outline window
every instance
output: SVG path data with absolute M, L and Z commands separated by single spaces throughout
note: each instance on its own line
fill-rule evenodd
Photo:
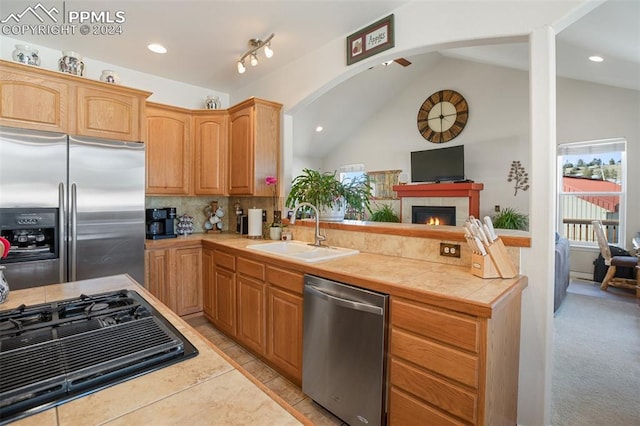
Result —
M 348 184 L 350 182 L 366 181 L 367 177 L 365 170 L 364 164 L 352 164 L 350 165 L 344 165 L 339 168 L 339 178 L 340 182 Z M 363 220 L 364 216 L 355 209 L 351 208 L 347 208 L 345 212 L 345 219 L 350 220 Z
M 350 165 L 346 165 L 340 166 L 339 171 L 339 178 L 340 182 L 344 182 L 346 180 L 352 180 L 361 178 L 366 175 L 365 170 L 364 164 L 352 164 Z
M 604 225 L 609 243 L 619 245 L 624 243 L 626 188 L 625 180 L 626 174 L 626 139 L 610 139 L 562 144 L 558 146 L 558 223 L 559 233 L 565 236 L 575 245 L 593 246 L 597 245 L 591 221 L 600 220 Z

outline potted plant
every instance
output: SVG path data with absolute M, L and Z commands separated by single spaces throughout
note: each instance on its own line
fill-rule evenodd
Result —
M 497 214 L 493 216 L 492 221 L 495 228 L 505 229 L 528 230 L 529 224 L 529 218 L 527 214 L 521 213 L 513 208 L 508 207 L 501 210 Z
M 322 172 L 305 168 L 302 173 L 293 180 L 290 192 L 286 201 L 286 207 L 293 208 L 301 202 L 307 202 L 317 207 L 320 212 L 320 220 L 343 221 L 345 211 L 348 205 L 356 213 L 361 214 L 366 210 L 370 212 L 371 187 L 366 177 L 349 179 L 341 183 L 336 177 L 336 172 Z
M 369 219 L 370 221 L 379 222 L 387 222 L 400 223 L 401 221 L 399 217 L 398 217 L 393 209 L 390 204 L 382 204 L 377 206 L 377 207 L 370 216 Z

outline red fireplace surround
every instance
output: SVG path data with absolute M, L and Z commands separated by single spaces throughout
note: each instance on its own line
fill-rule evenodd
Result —
M 479 217 L 480 203 L 480 192 L 483 188 L 483 183 L 435 183 L 431 184 L 420 184 L 398 185 L 393 186 L 393 190 L 397 192 L 399 198 L 412 197 L 466 197 L 469 201 L 469 215 Z

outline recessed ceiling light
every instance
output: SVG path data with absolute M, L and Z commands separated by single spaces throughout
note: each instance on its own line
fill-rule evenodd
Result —
M 153 43 L 152 43 L 147 46 L 149 50 L 156 53 L 163 54 L 167 52 L 167 49 L 163 46 L 161 44 Z
M 323 131 L 323 127 L 321 126 L 317 126 L 315 130 L 317 131 L 315 132 L 321 132 Z
M 589 57 L 589 60 L 595 62 L 603 62 L 604 59 L 602 57 L 594 55 Z

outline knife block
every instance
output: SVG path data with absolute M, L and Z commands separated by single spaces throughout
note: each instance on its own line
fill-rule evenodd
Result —
M 483 255 L 476 253 L 472 253 L 471 266 L 471 271 L 473 275 L 483 278 L 496 278 L 501 277 L 494 265 L 493 261 L 489 255 Z
M 509 257 L 505 246 L 501 239 L 499 238 L 486 247 L 487 252 L 500 276 L 503 278 L 512 278 L 518 275 L 518 270 Z

